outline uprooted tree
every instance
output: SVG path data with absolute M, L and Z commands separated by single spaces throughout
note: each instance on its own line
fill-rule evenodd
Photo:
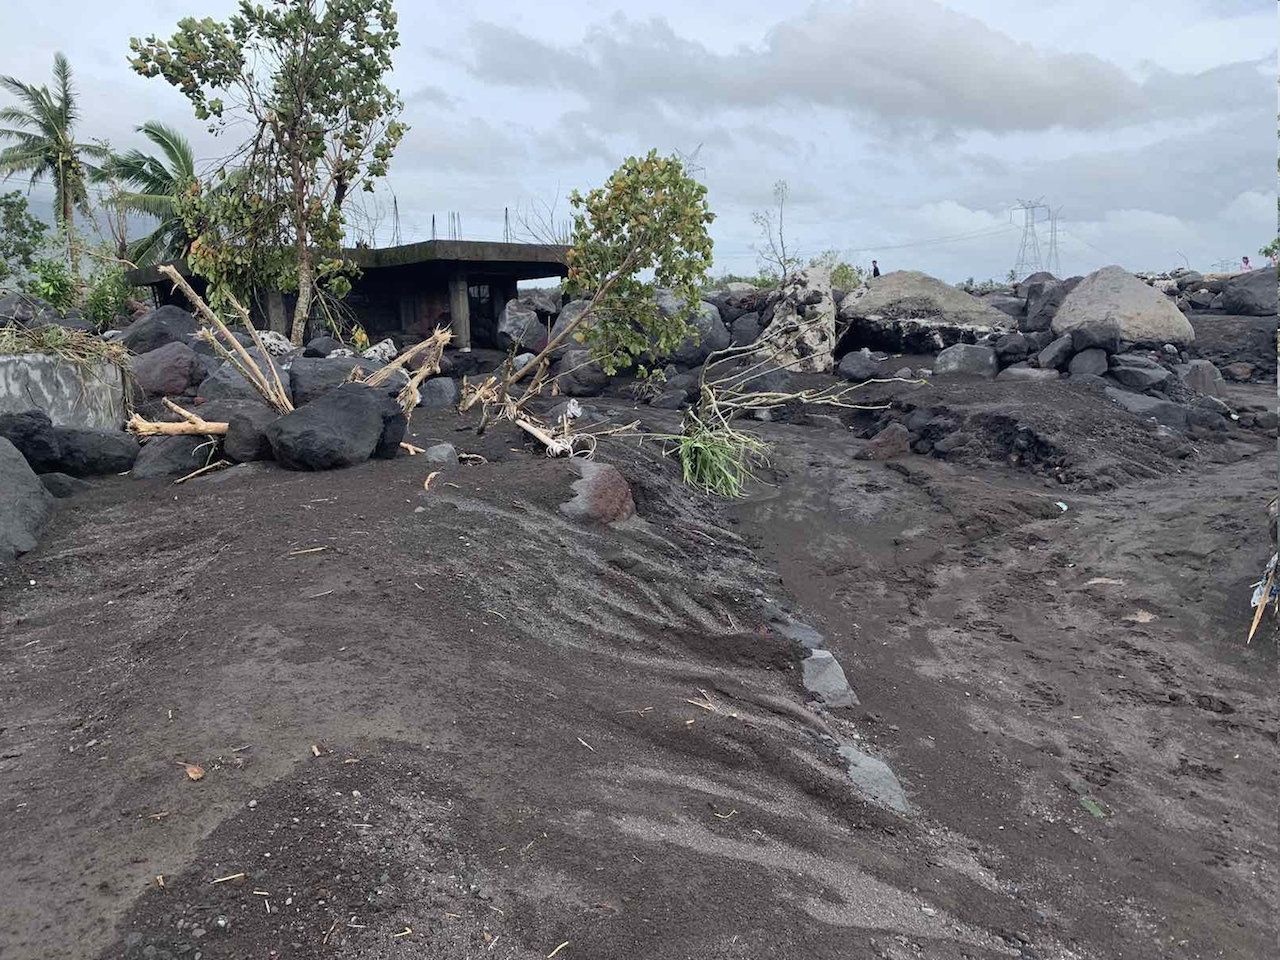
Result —
M 207 185 L 195 182 L 179 204 L 191 241 L 188 259 L 193 270 L 207 279 L 214 304 L 225 304 L 228 296 L 247 297 L 255 287 L 297 292 L 290 339 L 300 345 L 319 290 L 342 296 L 349 290 L 349 268 L 341 256 L 344 202 L 357 187 L 367 190 L 383 175 L 406 129 L 398 119 L 403 102 L 384 82 L 399 40 L 392 0 L 272 0 L 264 5 L 241 0 L 237 12 L 225 20 L 184 18 L 170 40 L 132 39 L 130 65 L 142 76 L 163 78 L 183 93 L 213 134 L 248 128 L 249 135 Z
M 688 175 L 679 159 L 650 152 L 644 157 L 628 157 L 603 185 L 583 195 L 574 190 L 569 199 L 574 213 L 566 294 L 589 298 L 588 307 L 552 337 L 544 349 L 507 379 L 510 386 L 538 368 L 552 352 L 572 337 L 584 343 L 608 374 L 643 359 L 671 352 L 690 332 L 689 320 L 699 301 L 699 290 L 711 265 L 712 243 L 706 228 L 714 218 L 706 202 L 706 188 Z M 668 288 L 684 303 L 684 309 L 665 316 L 658 308 L 655 294 L 658 287 Z

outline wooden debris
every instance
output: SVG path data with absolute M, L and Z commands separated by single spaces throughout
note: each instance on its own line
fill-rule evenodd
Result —
M 241 879 L 243 879 L 248 875 L 244 872 L 237 873 L 212 880 L 209 884 L 214 885 Z
M 232 466 L 232 461 L 221 459 L 196 470 L 174 481 L 175 485 L 181 484 L 187 481 L 205 474 Z
M 134 413 L 125 428 L 139 436 L 167 435 L 203 435 L 212 436 L 225 435 L 228 431 L 229 423 L 221 421 L 207 421 L 166 398 L 162 400 L 166 407 L 179 416 L 181 420 L 176 422 L 160 421 L 149 421 Z
M 286 557 L 292 557 L 321 552 L 330 548 L 326 545 L 316 547 L 303 549 L 290 552 L 284 556 Z
M 568 946 L 570 942 L 568 941 L 564 941 L 552 950 L 547 956 L 547 960 L 550 960 L 558 954 Z

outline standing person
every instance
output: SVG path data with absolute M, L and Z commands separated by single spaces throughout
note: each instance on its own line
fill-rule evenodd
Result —
M 1248 272 L 1252 270 L 1249 257 L 1247 255 L 1242 257 L 1241 264 L 1243 272 Z
M 872 277 L 877 278 L 881 276 L 881 273 L 877 261 L 873 259 L 872 262 Z

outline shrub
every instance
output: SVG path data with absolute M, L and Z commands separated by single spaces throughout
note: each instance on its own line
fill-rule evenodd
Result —
M 41 258 L 32 262 L 31 275 L 25 286 L 26 292 L 43 300 L 59 311 L 64 311 L 75 305 L 77 289 L 72 273 L 66 262 L 59 259 Z
M 105 329 L 122 314 L 127 313 L 127 304 L 131 291 L 122 269 L 113 267 L 100 270 L 91 276 L 86 286 L 82 307 L 86 317 L 100 329 Z

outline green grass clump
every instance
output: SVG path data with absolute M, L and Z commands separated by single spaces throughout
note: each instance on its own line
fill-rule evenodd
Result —
M 725 420 L 711 425 L 690 412 L 686 418 L 682 434 L 670 438 L 675 444 L 674 451 L 682 467 L 682 478 L 685 483 L 711 493 L 728 498 L 742 497 L 745 483 L 753 477 L 752 467 L 765 462 L 766 444 L 752 435 L 732 428 Z

